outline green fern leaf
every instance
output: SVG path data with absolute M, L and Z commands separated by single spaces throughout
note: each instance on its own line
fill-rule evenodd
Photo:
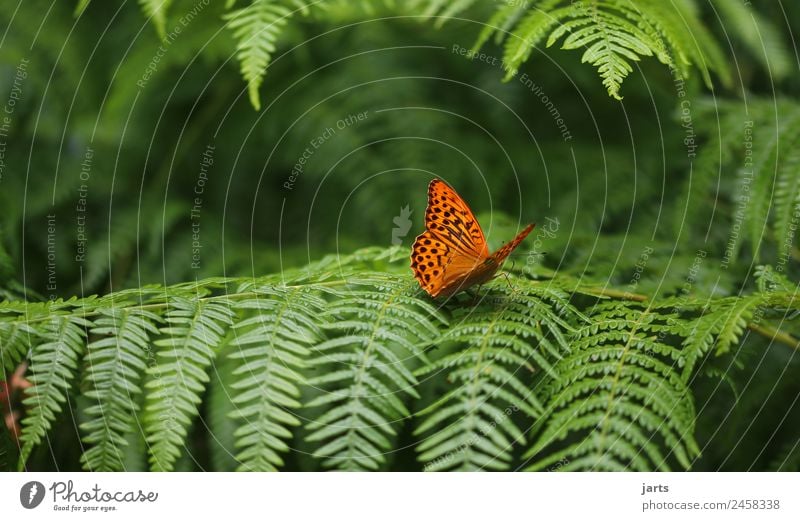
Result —
M 172 3 L 172 0 L 138 0 L 144 13 L 154 24 L 159 35 L 163 40 L 166 36 L 166 13 Z
M 250 101 L 256 110 L 260 110 L 260 101 L 258 92 L 273 54 L 276 50 L 276 43 L 279 36 L 288 19 L 293 13 L 290 9 L 271 0 L 254 0 L 252 4 L 224 15 L 224 19 L 228 21 L 228 26 L 237 42 L 237 57 L 241 66 L 241 72 L 247 84 Z
M 774 220 L 775 238 L 778 243 L 778 253 L 784 264 L 788 258 L 793 245 L 797 242 L 798 227 L 800 227 L 800 173 L 800 124 L 796 124 L 792 127 L 782 129 L 781 157 L 777 163 L 777 174 L 774 198 Z M 795 111 L 800 115 L 800 108 L 795 104 L 782 104 L 780 109 L 782 112 Z
M 696 368 L 696 362 L 701 359 L 715 346 L 716 357 L 729 353 L 733 346 L 738 344 L 754 314 L 764 302 L 764 297 L 761 293 L 755 295 L 719 300 L 704 306 L 700 316 L 686 323 L 682 334 L 685 338 L 683 345 L 684 360 L 683 377 L 685 381 Z
M 789 280 L 786 275 L 777 271 L 773 266 L 756 266 L 755 272 L 755 276 L 759 292 L 769 295 L 775 292 L 780 292 L 788 294 L 795 294 L 798 290 L 797 284 Z
M 774 193 L 778 168 L 780 143 L 782 137 L 785 141 L 785 135 L 800 134 L 800 111 L 798 113 L 781 118 L 778 127 L 771 129 L 768 134 L 768 142 L 762 143 L 755 138 L 756 144 L 762 151 L 757 157 L 750 168 L 746 168 L 741 171 L 742 185 L 749 184 L 747 191 L 741 196 L 745 202 L 744 224 L 749 226 L 750 240 L 754 251 L 753 256 L 758 262 L 764 235 L 768 228 L 770 211 L 775 199 Z M 777 118 L 777 105 L 773 116 Z
M 287 289 L 265 287 L 255 290 L 259 297 L 238 302 L 235 308 L 253 315 L 235 325 L 236 338 L 232 345 L 237 347 L 230 356 L 238 363 L 234 372 L 235 382 L 231 384 L 232 402 L 237 408 L 229 415 L 244 422 L 235 432 L 237 452 L 236 457 L 240 464 L 239 470 L 273 471 L 284 464 L 279 454 L 289 449 L 285 440 L 292 437 L 290 429 L 300 423 L 290 410 L 300 407 L 298 385 L 304 382 L 301 371 L 310 352 L 308 348 L 319 340 L 321 332 L 316 319 L 324 307 L 324 300 L 307 289 Z
M 23 402 L 27 407 L 27 415 L 22 421 L 23 428 L 20 438 L 22 445 L 18 463 L 19 470 L 23 470 L 26 462 L 33 448 L 49 435 L 49 430 L 67 396 L 77 372 L 80 358 L 85 346 L 85 330 L 92 324 L 78 315 L 56 315 L 49 319 L 46 325 L 39 335 L 44 342 L 33 346 L 31 358 L 31 367 L 33 374 L 30 380 L 33 385 L 27 391 L 27 395 Z
M 511 462 L 511 451 L 515 445 L 525 444 L 525 437 L 517 425 L 521 419 L 513 417 L 518 410 L 530 419 L 541 415 L 542 407 L 528 382 L 535 366 L 543 369 L 550 377 L 558 378 L 550 363 L 569 350 L 565 334 L 572 329 L 568 321 L 576 318 L 577 314 L 567 302 L 568 295 L 563 291 L 515 279 L 516 288 L 496 287 L 488 298 L 490 304 L 466 311 L 442 337 L 441 343 L 453 342 L 457 347 L 453 352 L 422 368 L 417 374 L 445 373 L 454 389 L 423 411 L 426 418 L 415 431 L 417 435 L 433 431 L 418 447 L 420 461 L 424 463 L 426 470 L 455 470 L 506 469 Z
M 152 378 L 146 385 L 147 390 L 144 423 L 146 438 L 149 444 L 151 468 L 155 470 L 171 470 L 181 453 L 180 449 L 185 443 L 189 426 L 198 412 L 197 408 L 209 377 L 207 371 L 232 321 L 234 313 L 226 302 L 175 297 L 170 300 L 170 309 L 165 318 L 167 325 L 161 328 L 162 338 L 154 342 L 159 349 L 158 356 L 162 361 L 157 365 L 149 368 L 148 372 Z
M 633 71 L 632 63 L 649 56 L 655 56 L 664 64 L 679 71 L 681 77 L 688 76 L 690 64 L 699 68 L 707 85 L 711 88 L 710 69 L 716 70 L 726 85 L 731 79 L 727 61 L 710 33 L 700 21 L 699 14 L 684 3 L 671 4 L 656 0 L 633 2 L 629 0 L 592 0 L 577 2 L 566 0 L 540 0 L 533 3 L 508 3 L 497 8 L 478 37 L 473 49 L 478 50 L 494 33 L 498 42 L 505 39 L 504 61 L 507 81 L 514 77 L 522 63 L 528 60 L 534 48 L 545 39 L 548 47 L 563 38 L 562 49 L 584 49 L 582 61 L 596 66 L 609 94 L 619 100 L 622 81 Z
M 733 2 L 722 0 L 713 0 L 714 5 L 722 16 L 727 31 L 740 40 L 745 43 L 751 55 L 757 59 L 768 73 L 770 77 L 780 80 L 786 77 L 794 69 L 793 60 L 786 45 L 784 35 L 747 2 Z
M 510 31 L 513 26 L 519 21 L 527 9 L 527 4 L 521 4 L 509 3 L 498 8 L 485 24 L 472 48 L 473 52 L 480 50 L 489 40 L 495 34 L 495 41 L 498 45 Z
M 504 66 L 507 72 L 506 81 L 516 75 L 520 65 L 529 58 L 532 51 L 539 42 L 545 38 L 550 30 L 559 23 L 559 19 L 551 13 L 563 0 L 543 0 L 540 6 L 534 8 L 525 16 L 520 21 L 506 41 L 504 56 Z M 512 11 L 507 16 L 512 17 L 519 14 Z
M 235 407 L 232 401 L 231 386 L 235 381 L 233 374 L 237 362 L 229 357 L 233 351 L 232 338 L 233 334 L 228 334 L 231 341 L 227 341 L 217 354 L 217 360 L 212 369 L 207 398 L 207 422 L 209 433 L 209 447 L 211 468 L 218 472 L 228 472 L 235 471 L 239 465 L 235 455 L 235 432 L 238 426 L 236 421 L 230 416 Z
M 686 469 L 700 452 L 693 438 L 695 415 L 691 394 L 674 368 L 682 354 L 679 350 L 663 342 L 666 335 L 676 334 L 675 317 L 654 312 L 636 305 L 622 306 L 617 302 L 598 306 L 590 324 L 580 329 L 573 337 L 570 346 L 574 352 L 554 365 L 559 377 L 548 382 L 543 393 L 547 400 L 545 413 L 535 426 L 537 440 L 525 456 L 537 460 L 527 468 L 534 470 L 553 468 L 564 470 L 668 470 L 670 454 Z
M 88 6 L 91 0 L 78 0 L 74 13 L 76 17 L 81 15 L 85 10 Z
M 26 355 L 30 345 L 31 339 L 36 335 L 36 330 L 24 320 L 0 321 L 0 381 L 3 380 L 4 371 L 13 371 Z
M 556 17 L 568 13 L 571 19 L 565 21 L 550 34 L 547 43 L 548 48 L 563 36 L 567 35 L 562 44 L 562 49 L 586 49 L 581 60 L 596 67 L 610 95 L 617 99 L 622 99 L 619 93 L 622 82 L 633 69 L 629 62 L 638 61 L 640 57 L 656 55 L 663 64 L 672 65 L 672 60 L 664 50 L 666 46 L 660 38 L 660 33 L 656 30 L 643 18 L 639 18 L 635 25 L 624 18 L 633 15 L 633 11 L 623 4 L 602 4 L 605 9 L 601 9 L 599 3 L 592 3 L 585 6 L 575 5 L 562 12 L 553 12 Z
M 425 360 L 422 347 L 432 342 L 439 334 L 436 323 L 444 320 L 436 309 L 427 302 L 411 295 L 419 291 L 415 282 L 410 287 L 408 278 L 376 274 L 349 281 L 354 287 L 328 306 L 324 315 L 330 322 L 324 329 L 330 338 L 314 347 L 318 355 L 312 362 L 312 366 L 325 373 L 310 379 L 310 384 L 325 391 L 305 405 L 309 408 L 325 407 L 326 411 L 306 426 L 311 431 L 306 440 L 322 444 L 314 453 L 315 458 L 324 458 L 322 466 L 348 470 L 378 470 L 385 462 L 385 453 L 391 449 L 398 426 L 410 413 L 402 399 L 403 394 L 418 397 L 416 379 L 408 366 L 414 359 Z
M 125 437 L 134 431 L 136 414 L 139 409 L 136 397 L 141 393 L 140 382 L 146 368 L 146 358 L 150 348 L 150 338 L 159 332 L 154 324 L 159 320 L 158 316 L 150 312 L 135 308 L 103 309 L 99 318 L 95 319 L 91 335 L 98 338 L 89 344 L 88 353 L 84 360 L 88 367 L 86 378 L 89 388 L 84 394 L 92 403 L 85 412 L 89 419 L 80 426 L 85 433 L 83 441 L 92 446 L 83 453 L 81 460 L 84 469 L 94 471 L 116 471 L 125 470 L 123 449 L 128 443 Z
M 414 9 L 424 8 L 422 14 L 423 17 L 437 17 L 436 26 L 440 27 L 451 18 L 465 11 L 475 4 L 478 0 L 415 0 L 410 3 L 409 8 Z
M 671 2 L 667 3 L 660 0 L 642 0 L 628 3 L 637 14 L 629 17 L 633 20 L 644 30 L 648 30 L 648 26 L 655 28 L 667 44 L 665 51 L 671 56 L 671 65 L 679 71 L 681 78 L 689 77 L 689 66 L 693 64 L 700 70 L 704 83 L 709 89 L 713 89 L 710 71 L 715 69 L 725 86 L 730 84 L 731 72 L 727 59 L 702 21 L 699 13 L 692 2 L 687 1 Z M 645 20 L 648 25 L 641 24 L 641 20 Z

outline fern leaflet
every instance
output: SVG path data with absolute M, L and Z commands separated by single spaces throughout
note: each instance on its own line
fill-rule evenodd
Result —
M 256 110 L 260 110 L 260 102 L 258 90 L 262 83 L 272 56 L 276 49 L 276 42 L 282 30 L 292 13 L 290 9 L 271 0 L 254 0 L 251 4 L 237 10 L 231 11 L 224 16 L 237 42 L 237 57 L 240 63 L 242 75 L 247 83 L 249 97 L 251 103 Z
M 263 287 L 254 290 L 259 296 L 236 303 L 236 309 L 253 314 L 235 325 L 236 338 L 232 344 L 238 348 L 229 355 L 238 363 L 233 375 L 235 382 L 230 386 L 233 391 L 232 402 L 237 407 L 229 416 L 245 421 L 235 432 L 239 470 L 274 471 L 284 463 L 278 454 L 289 449 L 284 439 L 292 438 L 289 428 L 299 425 L 299 420 L 288 410 L 300 407 L 298 384 L 305 382 L 301 372 L 305 367 L 310 345 L 316 343 L 322 334 L 315 318 L 324 307 L 324 300 L 307 289 L 285 289 L 270 287 Z
M 89 419 L 80 428 L 86 433 L 83 440 L 92 446 L 83 453 L 81 461 L 85 469 L 95 471 L 125 471 L 122 450 L 128 443 L 125 437 L 133 431 L 138 405 L 135 397 L 141 393 L 140 380 L 146 368 L 146 358 L 150 348 L 150 338 L 158 333 L 155 323 L 160 319 L 154 313 L 135 308 L 112 308 L 100 311 L 101 316 L 95 320 L 91 335 L 98 338 L 90 343 L 85 361 L 88 366 L 86 379 L 90 389 L 83 394 L 93 402 L 85 411 Z
M 418 447 L 420 461 L 426 464 L 426 470 L 453 470 L 506 469 L 510 463 L 514 444 L 525 444 L 525 437 L 516 425 L 521 420 L 510 417 L 520 409 L 527 417 L 537 418 L 543 410 L 530 385 L 534 365 L 544 369 L 552 378 L 556 376 L 548 359 L 559 359 L 562 353 L 569 350 L 565 335 L 571 328 L 568 322 L 579 314 L 567 303 L 567 294 L 560 290 L 515 279 L 516 289 L 509 289 L 502 285 L 495 287 L 489 302 L 474 310 L 468 309 L 443 335 L 441 343 L 453 342 L 456 347 L 452 352 L 421 369 L 418 373 L 426 375 L 444 372 L 453 389 L 422 412 L 427 416 L 414 433 L 419 434 L 433 431 Z
M 675 369 L 681 358 L 681 351 L 664 342 L 668 335 L 674 334 L 676 316 L 633 305 L 622 307 L 617 303 L 601 304 L 591 316 L 592 323 L 580 329 L 571 340 L 572 353 L 554 365 L 559 378 L 550 381 L 545 389 L 546 411 L 536 426 L 536 441 L 525 457 L 537 459 L 528 470 L 541 470 L 557 465 L 560 470 L 668 470 L 670 453 L 686 469 L 699 451 L 693 437 L 695 414 L 691 395 Z
M 311 378 L 309 383 L 325 391 L 305 405 L 309 408 L 326 406 L 327 411 L 307 425 L 311 432 L 307 441 L 322 443 L 313 456 L 323 459 L 323 466 L 349 470 L 378 470 L 385 461 L 384 452 L 390 449 L 399 424 L 410 415 L 401 395 L 417 396 L 417 381 L 408 366 L 413 359 L 426 360 L 422 348 L 439 336 L 436 323 L 444 320 L 434 306 L 412 295 L 419 291 L 407 278 L 376 274 L 350 281 L 357 289 L 352 289 L 327 307 L 324 315 L 330 322 L 323 327 L 330 338 L 315 347 L 316 356 L 312 363 L 322 374 Z
M 31 367 L 33 374 L 30 380 L 33 385 L 27 391 L 27 395 L 23 402 L 28 408 L 27 416 L 22 420 L 23 429 L 20 438 L 22 445 L 18 463 L 19 470 L 23 469 L 32 449 L 46 437 L 57 413 L 61 412 L 61 406 L 67 399 L 67 394 L 75 377 L 84 348 L 85 329 L 90 326 L 90 322 L 77 315 L 56 315 L 49 319 L 41 335 L 44 342 L 33 347 L 31 358 Z
M 150 445 L 149 449 L 151 467 L 155 470 L 171 470 L 181 453 L 179 448 L 183 445 L 192 420 L 197 414 L 197 408 L 209 377 L 207 371 L 226 333 L 226 329 L 232 322 L 234 314 L 227 303 L 209 300 L 192 300 L 182 297 L 175 297 L 170 300 L 171 308 L 165 318 L 167 325 L 159 330 L 164 337 L 155 341 L 155 345 L 161 348 L 157 355 L 163 361 L 147 370 L 152 378 L 146 385 L 147 391 L 144 419 L 146 438 Z

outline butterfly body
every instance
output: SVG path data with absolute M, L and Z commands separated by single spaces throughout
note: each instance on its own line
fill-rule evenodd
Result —
M 440 179 L 434 179 L 428 187 L 428 204 L 425 216 L 426 230 L 417 237 L 412 248 L 411 267 L 422 288 L 433 297 L 449 296 L 473 286 L 482 284 L 492 279 L 507 257 L 531 231 L 535 225 L 530 224 L 511 241 L 494 253 L 490 254 L 482 229 L 466 203 L 450 186 Z

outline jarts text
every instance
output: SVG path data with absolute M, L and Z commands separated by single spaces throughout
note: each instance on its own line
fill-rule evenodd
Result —
M 651 485 L 644 483 L 642 485 L 642 491 L 640 495 L 645 495 L 646 493 L 669 492 L 668 485 L 663 485 L 659 484 L 655 485 Z

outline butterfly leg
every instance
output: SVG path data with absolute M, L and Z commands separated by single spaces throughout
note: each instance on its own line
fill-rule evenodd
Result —
M 513 286 L 510 281 L 510 279 L 507 273 L 503 272 L 499 273 L 504 276 L 510 288 L 513 290 Z
M 482 287 L 482 284 L 478 285 L 476 289 L 471 288 L 466 290 L 466 291 L 472 298 L 471 304 L 474 306 L 480 303 L 481 301 L 480 291 Z

